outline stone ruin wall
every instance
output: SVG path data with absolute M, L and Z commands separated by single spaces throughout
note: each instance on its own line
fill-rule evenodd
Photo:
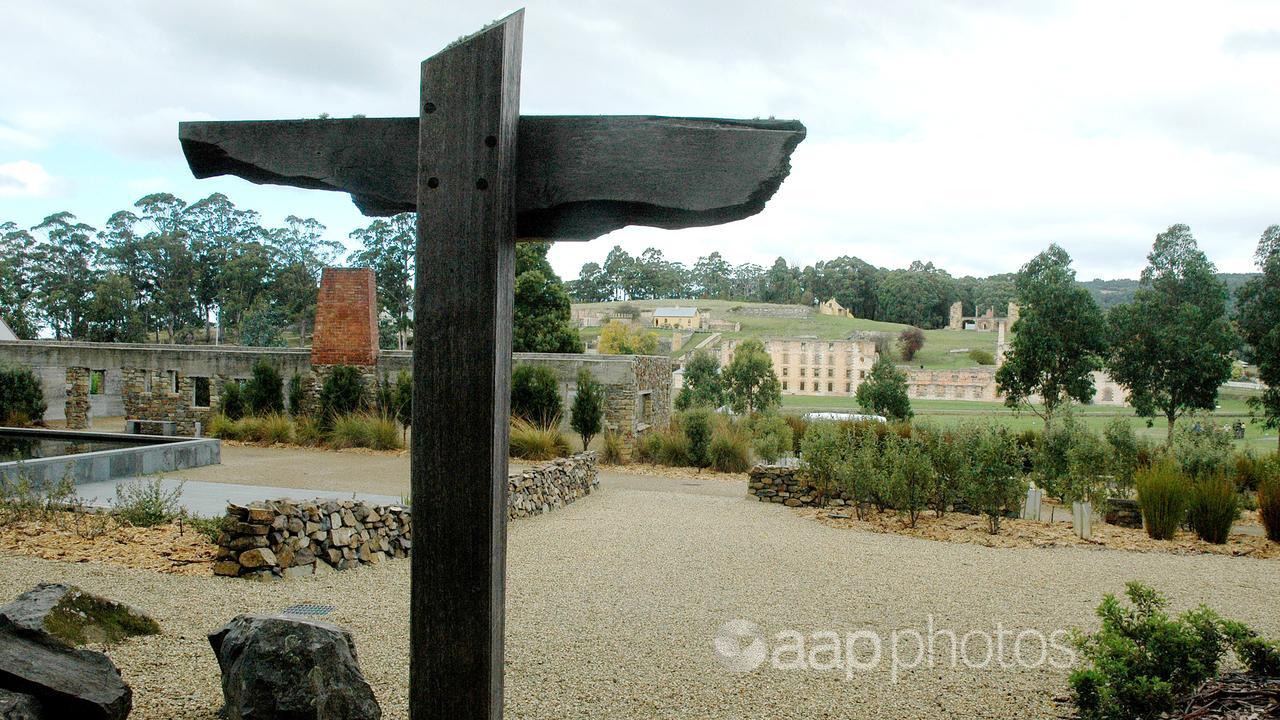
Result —
M 374 505 L 354 500 L 324 500 L 296 501 L 283 499 L 228 506 L 213 571 L 216 575 L 261 580 L 311 576 L 409 556 L 412 546 L 412 516 L 408 507 L 396 505 Z M 514 519 L 551 512 L 589 494 L 599 484 L 595 452 L 587 452 L 508 475 L 508 517 Z
M 122 368 L 123 381 L 122 392 L 126 419 L 162 420 L 175 422 L 177 435 L 195 436 L 198 423 L 202 431 L 206 429 L 218 405 L 223 386 L 232 379 L 221 375 L 207 376 L 209 387 L 209 404 L 205 406 L 196 406 L 196 379 L 180 371 L 176 371 L 177 392 L 173 390 L 174 379 L 165 371 L 136 368 Z

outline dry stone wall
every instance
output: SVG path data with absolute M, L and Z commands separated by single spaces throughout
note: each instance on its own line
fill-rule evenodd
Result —
M 216 575 L 262 580 L 320 574 L 407 556 L 412 548 L 412 520 L 409 508 L 396 505 L 374 505 L 352 500 L 269 500 L 244 506 L 228 505 L 213 571 Z M 511 519 L 551 512 L 583 497 L 599 486 L 595 452 L 586 452 L 508 476 L 508 514 Z
M 66 372 L 66 381 L 65 390 L 66 394 L 65 409 L 66 429 L 86 429 L 90 427 L 90 372 L 88 367 L 67 367 Z
M 254 503 L 247 506 L 229 505 L 214 567 L 214 574 L 262 580 L 309 575 L 354 567 L 407 556 L 411 546 L 411 514 L 405 507 L 373 505 L 351 500 L 294 502 L 287 499 Z
M 827 505 L 837 507 L 853 503 L 848 494 L 840 493 L 824 495 L 794 467 L 768 466 L 755 466 L 749 472 L 748 493 L 755 496 L 762 502 L 779 503 L 791 507 Z

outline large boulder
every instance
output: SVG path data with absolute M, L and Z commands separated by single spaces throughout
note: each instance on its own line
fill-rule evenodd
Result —
M 37 697 L 49 717 L 91 720 L 124 720 L 131 710 L 132 692 L 110 660 L 101 653 L 72 647 L 43 630 L 21 627 L 0 613 L 0 688 Z
M 221 668 L 225 718 L 229 720 L 378 720 L 381 716 L 381 710 L 368 683 L 359 669 L 354 642 L 348 631 L 328 623 L 271 616 L 240 615 L 208 637 Z
M 43 706 L 37 698 L 31 695 L 16 693 L 5 690 L 0 690 L 0 720 L 51 720 L 51 716 L 45 713 Z
M 126 605 L 86 593 L 76 587 L 64 584 L 41 584 L 0 608 L 0 615 L 16 626 L 32 632 L 43 631 L 71 646 L 82 645 L 90 643 L 111 644 L 133 636 L 158 634 L 161 630 L 155 621 L 141 612 Z

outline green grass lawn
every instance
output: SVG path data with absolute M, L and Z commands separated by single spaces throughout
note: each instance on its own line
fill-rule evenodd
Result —
M 967 351 L 976 349 L 988 351 L 994 356 L 997 344 L 997 333 L 986 332 L 939 329 L 941 330 L 925 330 L 925 344 L 911 363 L 904 363 L 916 367 L 923 365 L 927 369 L 946 369 L 969 368 L 977 366 L 976 362 L 970 358 Z M 948 352 L 952 350 L 966 350 L 966 352 Z

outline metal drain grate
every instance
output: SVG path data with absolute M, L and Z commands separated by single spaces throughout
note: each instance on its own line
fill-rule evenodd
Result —
M 307 616 L 323 616 L 332 613 L 337 606 L 306 603 L 292 605 L 286 608 L 282 612 L 283 615 Z

